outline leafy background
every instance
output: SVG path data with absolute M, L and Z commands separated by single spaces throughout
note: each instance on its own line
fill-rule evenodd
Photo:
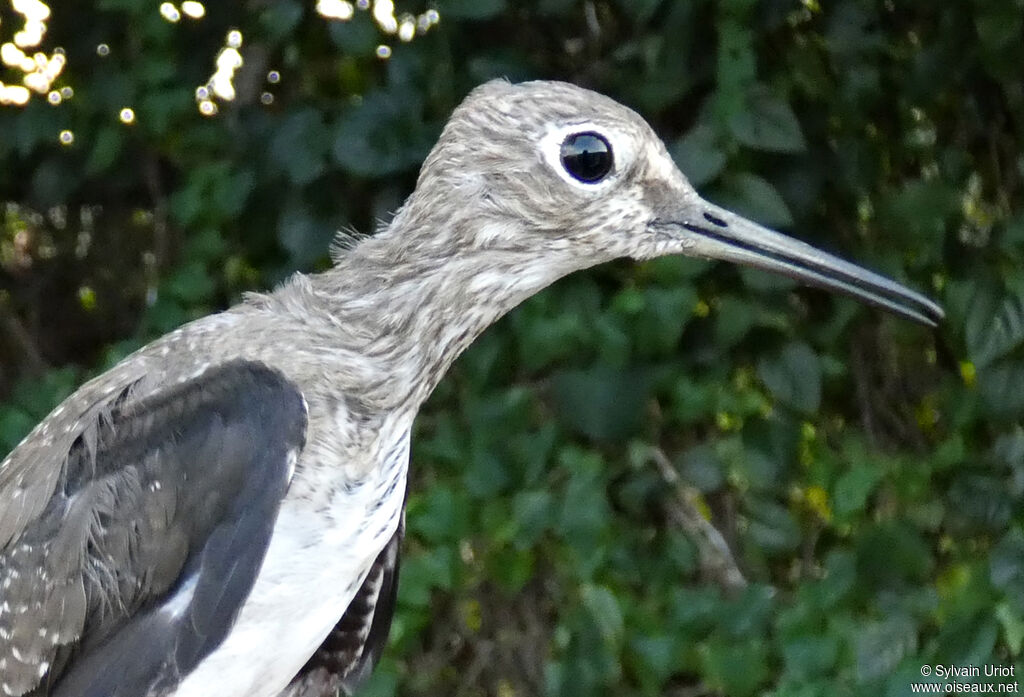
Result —
M 998 664 L 1024 671 L 1024 188 L 1024 2 L 1020 0 L 721 0 L 438 0 L 441 24 L 380 60 L 373 53 L 384 37 L 365 11 L 347 23 L 326 21 L 299 0 L 211 4 L 203 21 L 165 22 L 154 0 L 67 1 L 55 6 L 47 41 L 66 48 L 73 100 L 0 110 L 0 451 L 6 451 L 76 385 L 164 331 L 235 302 L 246 289 L 270 287 L 293 271 L 323 268 L 335 229 L 370 230 L 410 193 L 418 165 L 450 111 L 471 87 L 490 77 L 565 79 L 606 92 L 647 116 L 693 183 L 711 199 L 921 288 L 944 303 L 949 319 L 934 332 L 765 275 L 684 259 L 614 264 L 567 278 L 500 321 L 458 363 L 417 420 L 406 554 L 392 644 L 365 695 L 707 695 L 796 697 L 908 694 L 922 664 Z M 199 116 L 194 98 L 229 27 L 245 35 L 238 99 L 213 118 Z M 116 117 L 125 105 L 136 110 L 131 126 Z M 74 131 L 74 145 L 58 144 L 61 129 Z M 422 12 L 425 7 L 399 1 L 398 11 Z M 0 32 L 13 26 L 5 7 Z

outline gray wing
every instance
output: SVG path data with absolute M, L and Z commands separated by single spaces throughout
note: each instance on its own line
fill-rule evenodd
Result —
M 401 543 L 404 537 L 404 516 L 398 528 L 374 562 L 362 585 L 339 622 L 282 696 L 293 697 L 333 697 L 338 694 L 351 695 L 369 676 L 378 661 L 387 641 L 393 617 L 397 593 Z
M 166 694 L 185 674 L 222 641 L 255 580 L 306 429 L 305 406 L 300 392 L 279 374 L 257 363 L 235 362 L 206 371 L 200 377 L 138 400 L 128 400 L 128 389 L 114 403 L 92 439 L 79 438 L 72 446 L 54 493 L 41 512 L 0 553 L 0 688 L 7 695 L 52 695 L 56 697 L 152 697 Z

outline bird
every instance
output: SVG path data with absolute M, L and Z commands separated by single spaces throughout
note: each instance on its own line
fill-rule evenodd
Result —
M 943 319 L 942 307 L 918 292 L 702 200 L 674 163 L 662 141 L 640 115 L 608 97 L 565 82 L 511 82 L 498 79 L 475 87 L 453 112 L 420 169 L 414 191 L 378 233 L 349 242 L 326 272 L 295 275 L 270 292 L 251 294 L 230 309 L 191 322 L 145 346 L 74 392 L 41 421 L 0 464 L 0 694 L 11 697 L 312 697 L 351 693 L 370 674 L 385 644 L 394 608 L 404 523 L 411 431 L 418 410 L 459 355 L 489 326 L 528 297 L 570 273 L 619 258 L 641 260 L 679 254 L 746 264 L 848 295 L 929 327 Z

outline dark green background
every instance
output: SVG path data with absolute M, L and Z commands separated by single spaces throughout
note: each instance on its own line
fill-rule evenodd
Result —
M 0 107 L 0 452 L 8 450 L 74 386 L 164 331 L 236 301 L 244 290 L 271 286 L 293 271 L 323 268 L 335 229 L 370 230 L 400 204 L 447 115 L 470 88 L 490 77 L 565 79 L 606 92 L 646 115 L 697 189 L 713 200 L 925 290 L 945 305 L 949 320 L 936 332 L 764 275 L 683 259 L 614 264 L 566 279 L 501 320 L 459 362 L 417 420 L 405 565 L 391 646 L 367 693 L 374 695 L 704 695 L 806 697 L 906 695 L 924 664 L 1000 664 L 1024 671 L 1024 184 L 1024 2 L 1020 0 L 661 1 L 657 0 L 447 0 L 438 27 L 379 61 L 373 51 L 385 39 L 364 11 L 347 24 L 327 22 L 299 0 L 209 4 L 206 19 L 172 25 L 160 18 L 155 1 L 56 2 L 46 45 L 66 48 L 74 98 L 55 108 L 38 98 L 25 108 Z M 248 76 L 239 78 L 239 100 L 211 120 L 198 115 L 193 95 L 231 27 L 242 29 Z M 699 547 L 676 521 L 679 510 L 701 510 L 728 541 L 748 586 L 730 593 L 700 573 Z M 666 457 L 690 488 L 688 497 L 666 484 L 654 462 Z M 0 34 L 8 41 L 15 22 L 4 5 Z M 116 118 L 125 105 L 136 111 L 131 127 Z M 425 5 L 399 0 L 399 11 L 422 12 Z M 65 127 L 76 135 L 70 148 L 57 143 Z M 276 86 L 263 81 L 270 68 L 283 75 Z

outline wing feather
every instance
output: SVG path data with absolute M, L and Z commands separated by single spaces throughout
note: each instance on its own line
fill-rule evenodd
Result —
M 9 695 L 53 695 L 57 697 L 152 697 L 167 693 L 186 672 L 222 641 L 251 588 L 266 549 L 291 468 L 305 436 L 306 415 L 301 393 L 274 370 L 253 362 L 232 362 L 209 370 L 199 377 L 144 399 L 125 399 L 127 390 L 103 412 L 92 443 L 81 438 L 72 445 L 54 492 L 42 510 L 0 553 L 0 609 L 0 631 L 0 688 Z

